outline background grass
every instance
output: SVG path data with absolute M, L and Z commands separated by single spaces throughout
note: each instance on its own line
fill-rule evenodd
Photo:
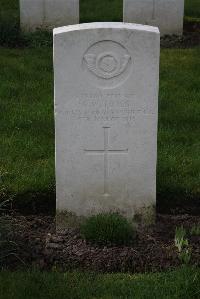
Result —
M 1 182 L 0 191 L 1 198 L 12 196 L 22 199 L 27 199 L 27 207 L 33 198 L 41 200 L 43 193 L 45 201 L 48 197 L 53 205 L 55 188 L 54 167 L 54 131 L 53 108 L 53 84 L 52 49 L 44 47 L 40 49 L 0 49 L 0 75 L 1 79 L 0 94 L 0 142 L 1 146 L 0 165 Z M 162 207 L 188 203 L 193 198 L 197 203 L 200 197 L 200 157 L 199 153 L 200 145 L 199 131 L 200 115 L 200 86 L 199 82 L 200 72 L 200 48 L 192 49 L 178 49 L 162 50 L 161 55 L 160 79 L 159 114 L 158 157 L 158 173 L 157 177 L 158 205 Z
M 30 193 L 35 194 L 49 193 L 52 188 L 55 184 L 54 175 L 54 132 L 53 109 L 53 82 L 52 59 L 52 52 L 50 48 L 46 49 L 4 49 L 3 47 L 0 51 L 0 76 L 2 79 L 0 90 L 0 142 L 1 146 L 0 165 L 1 182 L 0 195 L 3 198 L 18 195 L 21 199 L 26 193 L 26 198 L 31 200 Z
M 114 298 L 139 299 L 149 299 L 179 299 L 177 298 L 192 299 L 199 298 L 200 294 L 200 288 L 199 284 L 200 276 L 200 270 L 192 268 L 185 267 L 178 270 L 170 272 L 153 274 L 132 275 L 126 274 L 109 274 L 79 273 L 75 272 L 62 274 L 60 273 L 49 273 L 29 272 L 25 273 L 21 272 L 0 272 L 0 299 L 56 299 L 68 299 L 110 299 Z
M 80 0 L 80 12 L 81 22 L 89 21 L 87 22 L 96 21 L 117 21 L 122 20 L 123 14 L 123 0 Z M 16 19 L 14 20 L 19 20 L 19 0 L 1 0 L 1 14 L 8 17 Z M 185 0 L 185 15 L 192 17 L 200 18 L 200 5 L 199 0 Z
M 80 0 L 80 23 L 86 22 L 105 21 L 122 21 L 123 17 L 123 0 Z M 23 37 L 20 33 L 19 26 L 20 21 L 19 4 L 19 0 L 1 0 L 0 3 L 1 8 L 0 11 L 0 44 L 6 44 L 10 46 L 14 46 L 17 44 L 19 45 L 24 43 Z M 200 19 L 200 4 L 199 0 L 185 0 L 185 15 L 187 19 L 187 22 L 193 19 Z M 32 37 L 34 38 L 34 34 Z
M 0 0 L 0 45 L 9 44 L 7 45 L 13 46 L 19 43 L 20 39 L 20 33 L 19 28 L 20 24 L 19 9 L 19 1 L 17 0 Z
M 107 21 L 122 21 L 123 19 L 123 0 L 80 0 L 80 12 L 81 22 Z M 185 16 L 190 17 L 196 18 L 200 18 L 200 1 L 198 0 L 185 0 Z
M 190 17 L 196 18 L 200 18 L 200 1 L 198 0 L 185 0 L 185 16 Z
M 168 204 L 175 207 L 178 204 L 187 203 L 183 201 L 195 200 L 198 204 L 200 197 L 200 157 L 199 153 L 200 147 L 199 129 L 200 119 L 200 86 L 199 82 L 200 74 L 200 48 L 183 50 L 178 49 L 166 50 L 161 50 L 160 79 L 159 112 L 158 152 L 158 164 L 157 183 L 158 199 L 161 206 L 167 206 Z
M 118 21 L 122 21 L 123 17 L 123 0 L 80 0 L 80 22 L 83 23 L 87 22 L 106 21 L 114 21 L 112 22 Z
M 51 33 L 43 32 L 37 32 L 33 34 L 21 35 L 19 28 L 19 0 L 1 0 L 0 25 L 0 43 L 11 47 L 16 46 L 29 46 L 29 48 L 14 49 L 0 48 L 0 75 L 1 79 L 0 92 L 0 145 L 1 149 L 0 162 L 0 200 L 11 198 L 16 198 L 19 206 L 32 212 L 37 211 L 38 204 L 46 212 L 54 208 L 55 198 L 54 153 L 53 89 L 53 73 L 52 60 Z M 196 202 L 200 199 L 199 174 L 200 165 L 199 150 L 200 146 L 199 137 L 200 109 L 200 86 L 199 82 L 200 72 L 200 48 L 182 50 L 174 49 L 161 51 L 160 86 L 158 156 L 158 174 L 157 178 L 158 192 L 158 206 L 161 210 L 179 204 Z M 122 19 L 122 0 L 81 0 L 80 5 L 81 22 L 96 21 L 116 21 Z M 200 17 L 200 5 L 199 0 L 185 0 L 186 16 Z
M 0 89 L 0 200 L 8 198 L 16 198 L 19 205 L 31 213 L 36 212 L 38 207 L 47 213 L 55 206 L 54 145 L 53 91 L 52 49 L 45 46 L 51 46 L 51 33 L 42 32 L 26 35 L 20 33 L 19 26 L 19 0 L 0 0 L 0 45 L 11 47 L 27 46 L 31 48 L 12 49 L 0 48 L 0 76 L 1 80 Z M 160 208 L 164 208 L 185 202 L 198 201 L 200 197 L 199 175 L 200 163 L 199 153 L 200 93 L 199 79 L 200 73 L 200 48 L 185 50 L 162 50 L 161 55 L 160 97 L 158 149 L 158 203 Z M 105 275 L 82 273 L 70 273 L 62 274 L 58 273 L 20 272 L 0 272 L 0 299 L 34 299 L 93 298 L 100 299 L 120 298 L 151 299 L 182 298 L 187 299 L 200 298 L 200 270 L 192 268 L 183 268 L 176 271 L 164 273 L 136 275 L 121 274 Z M 122 21 L 122 0 L 80 0 L 80 14 L 81 22 L 102 21 Z M 200 18 L 200 5 L 199 0 L 185 0 L 185 17 L 190 18 Z

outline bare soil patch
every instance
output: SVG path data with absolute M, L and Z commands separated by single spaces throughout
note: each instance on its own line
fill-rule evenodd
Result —
M 183 35 L 181 36 L 171 35 L 167 35 L 163 37 L 161 37 L 161 47 L 164 48 L 189 48 L 197 46 L 200 46 L 200 22 L 185 22 L 184 27 Z
M 175 267 L 181 264 L 179 259 L 177 250 L 174 245 L 174 240 L 175 228 L 183 225 L 188 231 L 195 225 L 200 225 L 200 216 L 180 215 L 175 216 L 169 215 L 158 215 L 157 220 L 155 225 L 147 229 L 142 227 L 138 227 L 138 233 L 137 238 L 134 244 L 130 246 L 100 246 L 86 242 L 81 236 L 79 230 L 71 228 L 55 232 L 55 222 L 54 217 L 48 216 L 29 216 L 13 215 L 7 217 L 12 227 L 12 232 L 9 237 L 17 244 L 16 251 L 16 255 L 11 255 L 4 259 L 4 267 L 13 270 L 21 268 L 37 267 L 42 270 L 51 270 L 54 268 L 64 271 L 72 269 L 90 270 L 104 272 L 135 272 L 158 271 Z M 190 236 L 188 237 L 192 252 L 191 264 L 200 265 L 200 236 Z

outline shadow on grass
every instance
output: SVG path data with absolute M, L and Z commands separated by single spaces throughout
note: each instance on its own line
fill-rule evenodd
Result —
M 139 274 L 135 275 L 125 274 L 104 274 L 81 272 L 68 272 L 64 273 L 52 272 L 38 272 L 34 271 L 24 272 L 13 272 L 13 273 L 6 271 L 0 273 L 0 278 L 1 282 L 0 287 L 0 297 L 3 299 L 23 299 L 27 298 L 32 299 L 51 299 L 55 298 L 60 299 L 66 298 L 75 299 L 94 298 L 98 299 L 119 298 L 125 298 L 129 299 L 133 298 L 137 299 L 148 298 L 161 299 L 168 298 L 172 299 L 179 298 L 190 299 L 195 298 L 199 298 L 200 290 L 199 285 L 200 271 L 198 268 L 186 267 L 182 267 L 176 270 L 159 273 Z

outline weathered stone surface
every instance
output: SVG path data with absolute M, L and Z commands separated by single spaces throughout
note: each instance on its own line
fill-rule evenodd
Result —
M 170 34 L 174 34 L 181 35 L 183 30 L 184 5 L 184 0 L 124 0 L 124 22 L 137 23 L 142 24 L 146 24 L 154 26 L 158 26 L 161 33 L 161 35 Z
M 75 24 L 79 23 L 79 0 L 20 0 L 20 10 L 21 28 L 26 31 L 33 31 L 38 28 L 50 30 L 56 27 L 67 25 Z
M 130 218 L 142 213 L 150 215 L 148 211 L 155 207 L 156 199 L 156 179 L 158 92 L 159 64 L 159 32 L 157 28 L 133 24 L 115 23 L 92 23 L 58 28 L 54 30 L 54 59 L 55 81 L 56 161 L 57 209 L 58 214 L 71 213 L 78 216 L 86 216 L 102 212 L 117 211 Z

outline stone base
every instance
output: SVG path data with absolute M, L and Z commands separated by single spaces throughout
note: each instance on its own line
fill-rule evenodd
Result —
M 81 223 L 83 222 L 84 218 L 85 217 L 80 216 L 76 216 L 75 214 L 65 211 L 61 212 L 57 212 L 56 217 L 56 229 L 66 229 L 71 227 L 75 228 L 79 228 Z
M 66 211 L 60 212 L 58 211 L 56 215 L 56 226 L 57 230 L 71 228 L 79 228 L 81 224 L 87 217 L 85 216 L 78 216 L 73 213 L 68 212 Z M 128 218 L 133 225 L 136 226 L 141 225 L 146 227 L 150 226 L 155 223 L 156 217 L 156 210 L 155 206 L 148 206 L 150 207 L 145 207 L 138 209 L 134 216 L 132 218 Z M 120 213 L 120 211 L 114 211 L 116 212 L 123 215 L 124 217 L 123 213 Z

